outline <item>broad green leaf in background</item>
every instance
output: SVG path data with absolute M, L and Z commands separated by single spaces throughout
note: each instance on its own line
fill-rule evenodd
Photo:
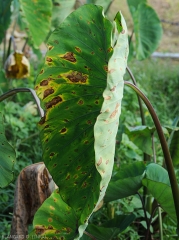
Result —
M 126 129 L 125 131 L 128 136 L 130 140 L 131 141 L 137 146 L 144 152 L 148 154 L 149 155 L 153 155 L 152 146 L 152 142 L 151 138 L 153 133 L 155 130 L 155 128 L 150 128 L 146 126 L 139 126 L 132 128 L 126 127 Z
M 59 27 L 60 23 L 70 14 L 75 4 L 76 0 L 52 0 L 53 5 L 52 14 L 52 24 L 55 28 Z
M 94 4 L 99 5 L 103 7 L 105 12 L 105 14 L 108 9 L 110 5 L 113 1 L 114 0 L 104 0 L 106 1 L 102 0 L 95 0 L 94 3 Z
M 128 6 L 130 11 L 132 15 L 133 18 L 134 16 L 134 15 L 138 8 L 139 4 L 143 3 L 147 3 L 147 0 L 127 0 Z
M 11 1 L 13 0 L 0 0 L 0 44 L 5 36 L 5 33 L 10 23 L 11 11 L 10 12 Z
M 177 126 L 178 125 L 179 117 L 176 117 L 174 121 L 174 125 L 172 131 L 170 135 L 169 141 L 168 143 L 171 156 L 172 160 L 174 165 L 178 165 L 179 163 L 179 130 Z
M 134 221 L 135 217 L 134 213 L 130 215 L 124 215 L 116 216 L 115 218 L 104 223 L 99 226 L 97 226 L 93 224 L 89 224 L 86 230 L 88 233 L 95 237 L 95 239 L 100 240 L 111 240 L 115 238 L 118 234 L 122 232 Z M 82 235 L 84 236 L 80 239 L 83 240 L 89 240 L 92 238 L 90 238 L 86 235 Z
M 172 192 L 168 175 L 167 171 L 162 167 L 156 164 L 152 163 L 148 165 L 146 169 L 146 175 L 142 182 L 143 185 L 148 188 L 148 189 L 152 195 L 160 205 L 163 210 L 168 213 L 169 216 L 176 221 L 177 221 L 176 216 L 175 209 Z
M 13 179 L 13 169 L 16 158 L 14 149 L 13 148 L 7 141 L 5 136 L 5 132 L 3 124 L 3 116 L 1 112 L 0 115 L 0 154 L 1 152 L 0 159 L 0 188 L 6 187 Z
M 144 163 L 145 162 L 134 162 L 136 163 L 129 164 L 124 166 L 120 168 L 118 173 L 114 175 L 108 186 L 104 199 L 105 202 L 113 201 L 119 199 L 120 199 L 136 194 L 139 189 L 141 188 L 142 184 L 142 180 L 144 176 L 146 167 Z
M 34 43 L 34 47 L 38 48 L 41 43 L 45 40 L 49 31 L 51 22 L 52 6 L 52 1 L 50 0 L 36 0 L 32 1 L 26 0 L 19 0 L 20 2 L 20 13 L 23 21 L 25 25 L 25 28 L 27 32 L 30 39 Z
M 99 114 L 103 117 L 106 125 L 102 127 L 108 132 L 106 136 L 101 136 L 102 147 L 98 141 L 98 137 L 95 136 L 95 143 L 98 148 L 103 149 L 105 156 L 107 150 L 106 145 L 108 142 L 111 154 L 115 147 L 115 140 L 119 111 L 119 100 L 122 98 L 120 89 L 123 83 L 118 84 L 118 80 L 122 81 L 122 75 L 125 71 L 126 65 L 128 47 L 127 42 L 127 31 L 125 28 L 122 33 L 118 34 L 116 28 L 113 32 L 113 24 L 102 15 L 103 8 L 92 4 L 84 5 L 69 15 L 60 26 L 60 27 L 53 32 L 48 43 L 48 50 L 45 63 L 37 79 L 36 91 L 41 100 L 46 112 L 45 117 L 40 120 L 41 139 L 43 148 L 43 159 L 54 180 L 59 188 L 59 193 L 64 202 L 75 212 L 75 216 L 78 221 L 75 226 L 79 227 L 79 231 L 81 236 L 86 226 L 88 219 L 100 198 L 100 187 L 103 195 L 111 174 L 114 158 L 114 154 L 104 161 L 95 157 L 94 142 L 94 125 Z M 100 185 L 101 177 L 96 168 L 102 167 L 106 174 L 102 173 L 106 179 L 104 188 Z M 121 40 L 115 45 L 118 35 Z M 98 125 L 97 130 L 100 136 L 101 130 Z M 108 99 L 110 106 L 105 105 Z M 121 23 L 125 26 L 123 18 Z M 103 92 L 106 88 L 108 92 Z M 111 63 L 108 65 L 109 58 Z M 106 78 L 109 74 L 110 79 Z M 103 100 L 104 104 L 102 108 Z
M 142 60 L 148 57 L 155 51 L 158 46 L 162 36 L 162 26 L 160 21 L 154 9 L 146 4 L 145 1 L 136 1 L 136 3 L 133 1 L 128 0 L 129 9 L 130 9 L 132 16 L 134 24 L 134 29 L 136 45 L 136 55 L 138 60 Z
M 43 237 L 48 236 L 49 238 L 54 236 L 58 238 L 59 240 L 62 235 L 64 240 L 68 240 L 75 239 L 76 236 L 78 232 L 78 220 L 76 216 L 74 211 L 63 201 L 59 194 L 58 190 L 55 190 L 50 197 L 46 199 L 42 206 L 40 207 L 35 216 L 35 218 L 33 222 L 34 228 L 35 228 L 29 237 L 29 239 L 35 239 L 34 237 L 39 234 Z M 37 238 L 38 240 L 38 235 Z

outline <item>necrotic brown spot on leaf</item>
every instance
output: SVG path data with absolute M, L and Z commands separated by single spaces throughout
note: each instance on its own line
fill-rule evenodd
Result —
M 61 129 L 60 133 L 64 134 L 64 132 L 65 134 L 67 130 L 68 129 L 65 128 Z
M 37 234 L 41 234 L 45 232 L 45 230 L 44 226 L 35 226 L 35 233 Z
M 59 41 L 58 40 L 54 40 L 54 43 L 59 44 Z
M 42 69 L 39 74 L 41 74 L 45 71 L 43 69 Z
M 78 104 L 81 105 L 84 103 L 83 100 L 79 100 Z
M 60 3 L 56 2 L 53 2 L 53 5 L 56 6 L 60 6 Z
M 111 47 L 109 48 L 108 48 L 107 52 L 110 52 L 114 49 Z
M 66 60 L 72 62 L 76 62 L 76 58 L 75 58 L 73 53 L 71 52 L 66 53 L 63 57 L 60 57 Z
M 46 89 L 44 92 L 43 99 L 45 99 L 45 98 L 53 93 L 54 93 L 54 89 L 50 88 L 52 89 Z
M 97 163 L 97 167 L 98 166 L 102 163 L 102 159 L 101 157 Z
M 43 116 L 39 122 L 40 125 L 43 125 L 45 123 L 46 117 L 45 115 L 44 118 Z
M 46 57 L 46 61 L 48 62 L 52 62 L 53 61 L 52 58 L 48 57 Z
M 107 73 L 108 71 L 108 66 L 106 65 L 105 64 L 104 69 Z
M 78 82 L 82 83 L 86 83 L 87 77 L 87 76 L 79 72 L 72 72 L 71 74 L 67 75 L 67 77 L 71 82 L 76 83 L 80 83 Z
M 49 154 L 51 155 L 49 156 L 54 156 L 56 154 L 53 152 Z
M 46 108 L 48 109 L 57 104 L 60 102 L 62 102 L 62 98 L 60 96 L 56 96 L 58 97 L 53 98 L 50 102 L 46 103 Z
M 48 80 L 44 79 L 46 80 L 43 80 L 41 83 L 40 81 L 40 86 L 47 86 L 48 84 Z
M 81 51 L 82 50 L 78 47 L 75 47 L 75 50 L 80 53 Z
M 53 48 L 53 46 L 48 46 L 48 50 L 52 50 Z

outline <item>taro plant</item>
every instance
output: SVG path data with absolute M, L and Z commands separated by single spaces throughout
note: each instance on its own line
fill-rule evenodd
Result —
M 128 41 L 127 28 L 122 14 L 118 13 L 112 23 L 104 15 L 102 7 L 92 4 L 82 6 L 68 16 L 51 35 L 48 41 L 48 50 L 45 58 L 45 62 L 37 78 L 35 90 L 41 101 L 41 106 L 44 111 L 39 107 L 41 119 L 39 125 L 43 154 L 43 160 L 58 188 L 45 201 L 35 214 L 33 224 L 33 229 L 29 236 L 30 239 L 99 239 L 120 239 L 120 233 L 126 229 L 131 223 L 139 219 L 142 224 L 137 230 L 139 235 L 149 240 L 159 229 L 162 240 L 162 218 L 161 207 L 164 213 L 167 213 L 174 222 L 179 222 L 179 191 L 172 162 L 166 141 L 159 121 L 150 103 L 143 93 L 136 86 L 129 82 L 124 82 L 123 77 L 127 67 L 128 49 Z M 124 83 L 136 91 L 139 97 L 144 101 L 150 112 L 155 124 L 155 129 L 144 126 L 133 129 L 127 129 L 128 135 L 133 141 L 141 146 L 141 139 L 145 140 L 152 135 L 156 128 L 161 142 L 165 160 L 166 169 L 155 163 L 140 161 L 135 162 L 118 169 L 114 164 L 115 147 L 123 94 Z M 2 146 L 1 151 L 6 153 L 1 161 L 1 176 L 2 188 L 12 180 L 12 173 L 14 157 L 14 152 L 6 141 L 2 130 Z M 118 214 L 116 210 L 120 199 L 136 195 L 141 202 L 143 213 L 140 218 L 135 214 Z M 31 91 L 39 106 L 38 99 L 33 90 L 25 88 L 13 90 L 1 96 L 0 101 L 19 92 Z M 146 207 L 145 188 L 149 191 L 154 199 L 150 213 Z M 142 150 L 150 155 L 156 156 L 147 143 Z M 101 216 L 104 209 L 108 211 L 104 221 Z M 157 219 L 159 226 L 154 229 L 153 221 Z M 135 84 L 136 82 L 129 68 L 127 69 Z

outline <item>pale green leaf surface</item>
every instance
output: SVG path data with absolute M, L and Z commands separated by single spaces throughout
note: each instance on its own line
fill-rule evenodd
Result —
M 134 14 L 137 10 L 140 3 L 147 3 L 147 0 L 127 0 L 128 6 L 132 16 L 134 17 Z
M 128 53 L 128 40 L 127 27 L 124 19 L 122 15 L 120 17 L 117 13 L 115 20 L 116 25 L 119 24 L 120 18 L 121 20 L 120 25 L 122 25 L 122 31 L 114 36 L 113 42 L 115 43 L 113 49 L 113 54 L 109 61 L 108 65 L 107 84 L 105 91 L 103 93 L 104 101 L 99 115 L 94 126 L 94 132 L 95 142 L 94 146 L 95 150 L 95 155 L 96 167 L 101 176 L 100 189 L 100 195 L 98 203 L 102 200 L 111 177 L 114 161 L 115 148 L 116 136 L 118 130 L 120 111 L 121 113 L 121 102 L 123 95 L 123 87 L 124 85 L 123 76 L 126 70 Z M 116 26 L 115 32 L 120 26 Z M 115 42 L 115 37 L 118 40 Z M 118 21 L 116 20 L 118 17 Z
M 20 13 L 23 21 L 26 27 L 26 30 L 30 39 L 34 43 L 34 47 L 39 47 L 39 46 L 45 39 L 49 31 L 51 22 L 52 6 L 52 1 L 50 0 L 31 0 L 33 1 L 25 0 L 19 0 L 20 2 L 20 9 L 21 9 Z
M 5 132 L 3 124 L 3 117 L 1 112 L 0 115 L 0 188 L 6 187 L 13 179 L 13 169 L 15 161 L 16 158 L 14 149 L 12 147 L 7 141 L 5 136 Z

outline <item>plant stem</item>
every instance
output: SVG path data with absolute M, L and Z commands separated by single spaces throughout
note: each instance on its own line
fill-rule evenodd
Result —
M 137 192 L 138 195 L 141 201 L 143 210 L 144 212 L 144 214 L 146 222 L 147 228 L 149 227 L 149 222 L 147 216 L 146 209 L 145 208 L 145 204 L 141 195 Z
M 44 116 L 44 112 L 40 105 L 40 101 L 36 94 L 34 90 L 29 88 L 17 88 L 12 90 L 11 90 L 5 93 L 0 96 L 0 102 L 7 98 L 16 94 L 16 93 L 23 92 L 31 92 L 32 95 L 37 105 L 40 117 L 43 117 Z
M 145 123 L 145 119 L 143 110 L 142 106 L 142 102 L 139 96 L 137 95 L 139 105 L 141 118 L 142 124 L 143 125 L 147 124 Z M 130 76 L 134 85 L 137 86 L 137 83 L 134 76 L 131 71 L 129 67 L 128 68 L 128 65 L 126 69 Z
M 146 105 L 151 115 L 153 120 L 156 127 L 157 132 L 159 137 L 163 152 L 167 169 L 168 171 L 171 187 L 174 201 L 176 214 L 178 223 L 178 228 L 179 226 L 179 190 L 177 181 L 174 169 L 173 164 L 168 147 L 163 131 L 159 120 L 155 112 L 155 111 L 150 102 L 140 89 L 133 84 L 129 82 L 125 82 L 126 85 L 130 87 L 139 95 Z
M 159 230 L 160 240 L 163 240 L 163 231 L 162 220 L 161 209 L 159 206 L 158 210 L 159 222 Z
M 150 227 L 152 220 L 153 217 L 156 211 L 159 206 L 158 204 L 154 209 L 149 220 L 149 222 L 146 234 L 145 240 L 148 240 L 149 235 L 150 231 Z
M 84 231 L 84 235 L 85 234 L 91 238 L 91 239 L 96 240 L 97 240 L 95 237 L 86 231 Z

